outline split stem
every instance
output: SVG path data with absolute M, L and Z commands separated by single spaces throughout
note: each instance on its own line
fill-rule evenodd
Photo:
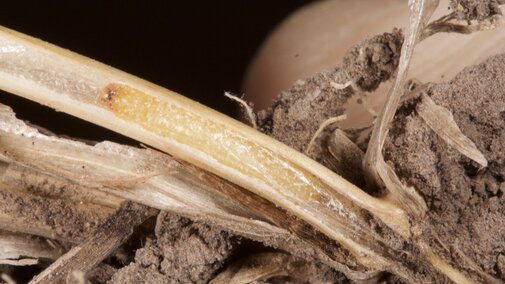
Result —
M 361 209 L 369 211 L 403 236 L 409 236 L 409 221 L 404 211 L 385 199 L 374 198 L 352 184 L 311 159 L 275 140 L 239 122 L 170 91 L 110 67 L 41 41 L 1 27 L 0 32 L 0 88 L 129 136 L 226 179 L 270 201 L 310 224 L 351 251 L 361 263 L 371 268 L 384 268 L 388 262 L 366 244 L 356 242 L 352 236 L 362 235 L 369 231 Z

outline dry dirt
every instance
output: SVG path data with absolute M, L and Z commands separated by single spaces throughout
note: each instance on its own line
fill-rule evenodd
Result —
M 451 110 L 457 123 L 464 134 L 472 140 L 489 161 L 488 167 L 482 168 L 477 164 L 450 147 L 430 129 L 415 112 L 415 101 L 406 103 L 398 112 L 387 143 L 386 157 L 394 166 L 395 171 L 400 175 L 405 183 L 414 186 L 422 195 L 429 207 L 424 227 L 427 232 L 425 236 L 444 258 L 450 262 L 458 261 L 466 266 L 461 268 L 470 270 L 481 269 L 505 282 L 505 196 L 505 55 L 498 55 L 479 65 L 467 68 L 448 83 L 434 85 L 426 91 L 436 103 Z
M 457 17 L 463 20 L 482 20 L 492 15 L 501 14 L 499 6 L 501 4 L 503 4 L 503 0 L 451 0 L 451 9 L 456 11 Z
M 148 238 L 144 246 L 136 251 L 134 262 L 121 269 L 114 275 L 109 283 L 154 283 L 204 283 L 208 281 L 230 256 L 237 245 L 237 238 L 230 234 L 205 224 L 192 222 L 191 220 L 164 212 L 159 214 L 154 238 Z

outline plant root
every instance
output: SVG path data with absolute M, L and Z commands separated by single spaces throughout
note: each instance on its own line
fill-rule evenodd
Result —
M 258 129 L 257 122 L 256 114 L 255 113 L 252 106 L 247 102 L 243 99 L 229 92 L 225 92 L 224 95 L 228 98 L 237 102 L 245 113 L 247 120 L 254 129 Z

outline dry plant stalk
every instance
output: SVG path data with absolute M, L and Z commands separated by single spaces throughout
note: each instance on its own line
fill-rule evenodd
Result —
M 126 198 L 162 210 L 166 210 L 196 220 L 201 220 L 224 228 L 236 234 L 258 241 L 271 243 L 286 251 L 298 250 L 303 254 L 340 270 L 353 279 L 367 279 L 379 272 L 374 270 L 363 271 L 347 268 L 339 255 L 339 248 L 298 219 L 286 215 L 285 211 L 271 203 L 210 173 L 189 164 L 178 162 L 166 155 L 150 149 L 140 149 L 108 142 L 99 143 L 93 146 L 76 141 L 45 135 L 15 118 L 11 108 L 0 106 L 0 160 L 4 161 L 0 177 L 0 205 L 20 199 L 29 204 L 33 198 L 37 204 L 43 201 L 39 195 L 63 200 L 65 204 L 80 203 L 93 214 L 100 212 L 100 219 L 104 220 Z M 88 231 L 83 232 L 82 224 L 73 225 L 64 220 L 60 225 L 84 234 L 70 237 L 63 231 L 48 225 L 42 220 L 34 220 L 18 212 L 4 212 L 4 207 L 0 206 L 0 229 L 36 235 L 76 244 L 83 242 L 93 233 Z M 73 208 L 76 217 L 86 219 L 86 213 Z M 12 192 L 16 195 L 4 201 L 1 193 Z M 304 239 L 294 236 L 284 229 L 304 237 Z M 53 195 L 47 189 L 59 189 Z M 30 188 L 41 188 L 34 193 Z
M 443 32 L 458 33 L 465 34 L 469 34 L 480 31 L 484 31 L 494 29 L 498 27 L 500 23 L 501 15 L 494 15 L 474 25 L 470 25 L 458 23 L 455 13 L 453 12 L 429 24 L 424 30 L 420 38 L 420 41 L 436 33 Z
M 369 211 L 402 235 L 409 236 L 409 222 L 404 212 L 386 199 L 374 198 L 314 161 L 286 146 L 234 120 L 171 92 L 127 74 L 48 44 L 3 28 L 0 34 L 0 44 L 4 47 L 0 57 L 0 87 L 5 90 L 14 93 L 111 129 L 167 152 L 176 157 L 198 166 L 247 189 L 272 202 L 310 224 L 348 249 L 360 262 L 371 268 L 382 269 L 388 266 L 388 262 L 365 243 L 357 243 L 352 236 L 374 239 L 370 235 L 361 208 Z
M 370 182 L 377 185 L 384 186 L 392 196 L 407 212 L 414 220 L 418 220 L 422 218 L 426 209 L 426 205 L 424 199 L 413 188 L 404 186 L 389 165 L 385 163 L 382 152 L 390 124 L 394 117 L 396 110 L 401 98 L 407 78 L 408 68 L 416 45 L 425 26 L 433 13 L 438 6 L 438 0 L 411 0 L 409 3 L 411 15 L 409 25 L 403 46 L 401 52 L 398 70 L 398 74 L 388 94 L 386 103 L 381 112 L 374 127 L 367 151 L 366 152 L 363 163 L 364 170 Z
M 31 265 L 39 263 L 40 259 L 47 260 L 56 260 L 61 254 L 61 252 L 50 245 L 46 240 L 29 235 L 9 232 L 5 231 L 0 231 L 0 264 L 12 265 L 17 266 Z
M 425 206 L 424 201 L 414 189 L 404 187 L 390 167 L 386 165 L 382 157 L 382 150 L 389 123 L 392 119 L 401 96 L 407 74 L 408 65 L 416 43 L 422 36 L 424 27 L 439 1 L 418 0 L 410 2 L 412 13 L 410 25 L 401 55 L 399 71 L 385 107 L 374 130 L 369 150 L 365 156 L 365 169 L 376 183 L 384 182 L 391 195 L 381 198 L 371 197 L 347 181 L 307 157 L 264 135 L 238 122 L 169 91 L 109 67 L 72 53 L 4 28 L 0 29 L 0 88 L 106 127 L 159 149 L 248 190 L 262 197 L 297 217 L 338 243 L 351 252 L 358 262 L 370 269 L 391 270 L 394 265 L 388 257 L 388 249 L 383 247 L 367 225 L 363 209 L 371 213 L 404 238 L 411 237 L 411 225 L 424 215 Z M 38 165 L 21 151 L 9 156 L 17 143 L 26 143 L 20 149 L 27 149 L 26 141 L 8 124 L 3 124 L 6 144 L 10 149 L 2 155 L 4 161 L 43 168 L 47 170 L 48 166 Z M 111 188 L 133 188 L 144 190 L 143 185 L 160 176 L 168 176 L 168 172 L 161 171 L 143 175 L 118 183 L 112 179 L 94 180 L 95 184 L 101 184 Z M 460 283 L 471 283 L 465 276 L 441 260 L 424 243 L 417 243 L 427 260 L 451 279 Z M 234 204 L 245 214 L 250 214 L 242 206 Z M 38 137 L 39 133 L 30 133 L 26 138 Z M 185 200 L 172 200 L 173 204 L 180 202 L 185 205 Z M 66 170 L 70 176 L 76 168 Z M 58 152 L 52 152 L 48 156 L 57 156 Z M 166 197 L 166 192 L 155 192 Z M 394 271 L 404 276 L 401 271 Z
M 202 181 L 198 176 L 204 172 L 194 172 L 170 157 L 150 149 L 140 149 L 108 142 L 104 142 L 91 146 L 81 142 L 44 135 L 17 119 L 10 108 L 0 105 L 0 160 L 5 161 L 0 184 L 4 189 L 11 187 L 19 191 L 28 184 L 34 187 L 48 184 L 60 189 L 70 181 L 77 183 L 76 190 L 58 197 L 68 200 L 84 201 L 88 206 L 93 203 L 109 209 L 104 216 L 117 208 L 124 199 L 135 201 L 162 210 L 167 210 L 193 218 L 211 218 L 232 224 L 240 233 L 255 232 L 259 235 L 280 231 L 266 222 L 259 221 L 260 217 L 249 209 L 216 189 L 214 184 Z M 1 222 L 1 226 L 13 222 Z M 39 231 L 39 235 L 48 235 Z M 94 213 L 99 209 L 94 208 Z

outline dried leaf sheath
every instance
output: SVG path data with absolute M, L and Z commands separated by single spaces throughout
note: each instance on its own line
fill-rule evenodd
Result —
M 305 257 L 315 258 L 345 273 L 348 277 L 357 279 L 373 277 L 378 272 L 361 266 L 349 268 L 344 263 L 356 261 L 347 253 L 345 260 L 341 251 L 346 252 L 340 246 L 299 219 L 289 215 L 272 203 L 265 200 L 220 178 L 187 163 L 179 163 L 168 156 L 150 149 L 139 149 L 106 141 L 92 146 L 67 139 L 36 134 L 36 130 L 15 119 L 12 111 L 7 107 L 0 106 L 0 160 L 7 160 L 0 185 L 0 228 L 11 231 L 43 236 L 78 244 L 93 231 L 79 234 L 80 238 L 69 237 L 66 230 L 62 232 L 53 226 L 48 226 L 44 221 L 30 222 L 25 214 L 3 210 L 6 202 L 12 202 L 14 198 L 2 199 L 3 194 L 8 188 L 19 194 L 13 197 L 27 204 L 32 204 L 31 200 L 36 197 L 35 203 L 44 203 L 44 196 L 49 193 L 51 197 L 62 201 L 66 204 L 81 203 L 92 213 L 106 209 L 106 214 L 99 214 L 102 219 L 111 214 L 111 208 L 117 208 L 123 199 L 132 200 L 146 205 L 225 228 L 234 234 L 269 244 L 285 251 L 298 251 Z M 75 231 L 83 231 L 83 226 L 67 224 L 73 220 L 64 219 L 57 225 L 67 225 Z M 75 213 L 85 220 L 90 220 L 89 216 Z M 40 188 L 34 195 L 29 188 Z M 35 208 L 27 208 L 31 215 Z M 301 237 L 293 236 L 285 228 Z M 99 208 L 93 204 L 101 205 L 108 208 Z
M 367 177 L 372 184 L 383 186 L 390 192 L 391 196 L 399 202 L 401 206 L 413 219 L 418 220 L 424 216 L 426 209 L 426 204 L 422 197 L 412 188 L 403 186 L 396 174 L 385 162 L 382 153 L 383 146 L 387 136 L 390 124 L 394 117 L 403 92 L 411 59 L 413 55 L 415 47 L 426 24 L 439 4 L 439 0 L 409 0 L 410 12 L 409 25 L 401 53 L 397 77 L 388 93 L 387 100 L 382 110 L 374 127 L 370 140 L 368 148 L 365 154 L 363 165 Z
M 0 35 L 0 45 L 7 48 L 0 55 L 0 87 L 6 90 L 127 135 L 196 165 L 235 183 L 269 200 L 304 220 L 354 253 L 359 260 L 371 267 L 382 267 L 385 263 L 370 249 L 352 240 L 352 236 L 361 235 L 366 236 L 365 222 L 359 208 L 368 210 L 404 236 L 409 234 L 408 221 L 404 212 L 389 202 L 371 197 L 337 175 L 301 154 L 266 136 L 234 120 L 169 91 L 114 69 L 53 46 L 2 28 Z
M 416 109 L 417 112 L 423 119 L 431 129 L 449 145 L 453 147 L 464 155 L 478 163 L 483 167 L 487 167 L 488 163 L 487 159 L 471 140 L 463 134 L 456 123 L 452 114 L 447 108 L 438 105 L 427 95 L 423 93 L 421 96 L 421 100 Z
M 99 203 L 115 209 L 122 199 L 107 196 L 104 192 L 163 210 L 168 210 L 191 217 L 208 216 L 234 223 L 240 224 L 253 230 L 260 231 L 259 227 L 266 225 L 257 220 L 249 221 L 254 215 L 247 208 L 218 192 L 208 185 L 199 181 L 178 162 L 158 152 L 148 149 L 139 149 L 108 142 L 104 142 L 91 146 L 80 142 L 44 135 L 16 119 L 11 109 L 0 104 L 0 160 L 14 164 L 20 164 L 31 169 L 45 174 L 75 182 L 88 189 L 80 189 L 91 193 L 92 199 L 99 199 Z M 35 174 L 31 175 L 9 164 L 2 177 L 3 184 L 16 187 L 16 182 L 23 181 L 34 183 Z M 39 183 L 50 183 L 57 187 L 56 181 L 40 178 Z M 73 198 L 60 195 L 59 198 Z

